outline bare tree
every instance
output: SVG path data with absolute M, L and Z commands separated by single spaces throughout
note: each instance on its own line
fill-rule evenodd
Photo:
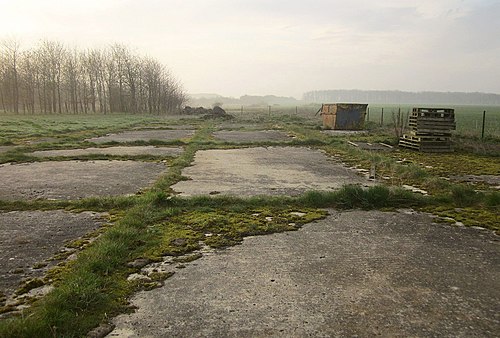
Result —
M 123 56 L 124 68 L 123 67 L 124 74 L 124 78 L 129 90 L 130 100 L 129 106 L 132 113 L 137 113 L 138 109 L 137 108 L 137 76 L 139 72 L 138 63 L 135 56 L 131 54 L 129 50 L 125 48 Z
M 20 66 L 21 90 L 22 94 L 21 96 L 23 104 L 23 110 L 26 114 L 26 112 L 35 113 L 35 95 L 37 86 L 37 82 L 38 68 L 36 62 L 35 53 L 32 51 L 27 51 L 22 54 L 20 62 Z
M 6 59 L 4 53 L 0 53 L 0 102 L 2 111 L 6 111 L 7 109 L 7 79 L 8 67 Z
M 69 50 L 59 42 L 44 40 L 35 48 L 20 53 L 20 44 L 15 40 L 5 40 L 0 46 L 0 108 L 18 113 L 21 106 L 25 112 L 34 113 L 38 111 L 45 113 L 86 113 L 90 111 L 94 113 L 122 112 L 159 114 L 174 111 L 186 102 L 186 96 L 179 82 L 171 75 L 163 64 L 150 57 L 141 57 L 132 52 L 128 47 L 118 44 L 113 45 L 106 49 L 92 49 L 81 51 L 77 49 Z
M 2 59 L 5 63 L 4 76 L 4 85 L 6 88 L 5 94 L 6 98 L 10 98 L 10 103 L 12 108 L 15 113 L 19 113 L 19 82 L 18 65 L 20 54 L 20 44 L 19 40 L 12 38 L 2 40 L 1 51 Z
M 63 64 L 67 56 L 67 52 L 64 46 L 59 42 L 43 40 L 37 52 L 38 59 L 43 81 L 43 92 L 45 105 L 45 109 L 49 112 L 53 112 L 62 113 L 62 88 Z
M 114 55 L 112 50 L 108 49 L 103 56 L 104 58 L 104 74 L 103 78 L 107 91 L 109 110 L 110 112 L 114 112 L 118 111 L 119 107 L 119 98 L 121 94 L 118 90 L 119 76 L 117 63 L 114 59 Z
M 111 46 L 112 59 L 116 69 L 116 74 L 118 85 L 118 89 L 119 111 L 122 112 L 126 112 L 127 110 L 125 103 L 125 96 L 124 92 L 125 80 L 126 77 L 125 72 L 125 60 L 128 53 L 128 49 L 124 46 L 119 44 L 115 44 Z
M 164 66 L 157 61 L 151 58 L 146 58 L 142 60 L 143 65 L 143 69 L 144 83 L 147 93 L 147 111 L 151 114 L 156 113 L 160 113 L 160 107 L 162 87 L 164 84 L 162 80 L 165 76 L 165 71 Z
M 66 93 L 67 98 L 65 103 L 67 112 L 72 112 L 78 115 L 79 107 L 79 88 L 81 84 L 80 62 L 79 58 L 79 54 L 76 49 L 71 52 L 68 52 L 64 65 L 64 77 Z
M 93 113 L 100 112 L 105 112 L 106 110 L 104 102 L 105 98 L 105 94 L 103 91 L 103 85 L 104 81 L 102 77 L 103 73 L 103 62 L 102 58 L 101 51 L 96 49 L 91 49 L 82 54 L 82 63 L 89 92 L 90 103 Z M 99 108 L 96 106 L 99 105 Z

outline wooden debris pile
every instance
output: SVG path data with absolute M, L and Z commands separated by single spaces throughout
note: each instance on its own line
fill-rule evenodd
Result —
M 454 115 L 454 109 L 442 108 L 414 108 L 409 117 L 409 127 L 410 131 L 401 137 L 399 143 L 400 146 L 424 152 L 452 152 L 451 135 L 452 130 L 455 130 L 456 126 Z

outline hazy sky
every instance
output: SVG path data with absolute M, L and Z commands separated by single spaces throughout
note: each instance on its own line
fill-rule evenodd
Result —
M 318 89 L 396 89 L 414 91 L 479 91 L 500 93 L 500 0 L 228 0 L 0 0 L 0 37 L 17 37 L 26 48 L 43 38 L 60 41 L 69 46 L 88 47 L 102 47 L 115 42 L 124 43 L 143 55 L 149 55 L 164 63 L 183 84 L 188 93 L 216 93 L 229 96 L 274 94 L 300 98 L 303 92 Z

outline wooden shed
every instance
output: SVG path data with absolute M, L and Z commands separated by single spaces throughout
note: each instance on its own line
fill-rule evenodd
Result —
M 323 104 L 320 110 L 323 122 L 323 127 L 325 128 L 339 130 L 359 130 L 363 129 L 368 104 L 335 103 L 331 104 Z

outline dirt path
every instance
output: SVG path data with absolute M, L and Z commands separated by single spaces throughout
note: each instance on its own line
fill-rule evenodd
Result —
M 265 336 L 298 337 L 398 336 L 491 337 L 500 332 L 500 250 L 498 237 L 487 231 L 433 224 L 430 216 L 408 212 L 351 211 L 339 214 L 331 210 L 331 216 L 320 222 L 304 226 L 300 231 L 248 238 L 243 244 L 202 258 L 188 265 L 166 281 L 164 287 L 135 295 L 132 303 L 139 308 L 133 313 L 115 318 L 116 328 L 108 337 L 261 337 Z

